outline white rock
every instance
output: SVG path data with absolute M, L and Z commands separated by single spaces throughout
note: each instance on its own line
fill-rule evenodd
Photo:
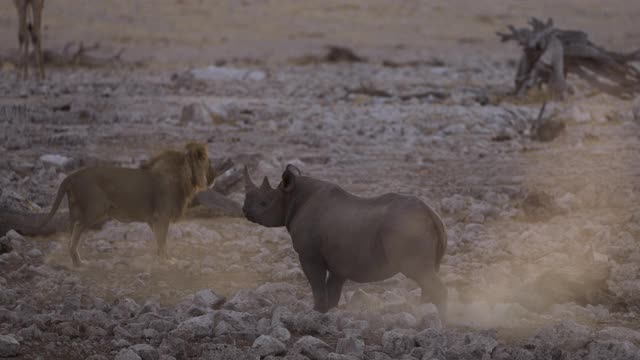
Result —
M 195 317 L 184 321 L 179 324 L 175 331 L 177 335 L 183 338 L 190 339 L 199 337 L 210 336 L 214 333 L 214 325 L 215 323 L 213 314 L 206 314 L 201 316 Z
M 494 338 L 476 333 L 468 333 L 456 337 L 449 345 L 447 352 L 448 355 L 452 355 L 453 358 L 462 358 L 473 357 L 482 358 L 485 356 L 490 356 L 493 351 L 499 343 Z
M 444 198 L 441 201 L 441 207 L 444 212 L 452 214 L 464 210 L 467 206 L 467 200 L 462 196 L 457 194 L 450 197 Z
M 219 321 L 215 326 L 213 333 L 215 337 L 219 337 L 225 335 L 231 335 L 235 333 L 234 329 L 231 325 L 224 321 Z
M 378 351 L 372 351 L 367 353 L 367 358 L 371 360 L 391 360 L 392 358 L 388 355 L 382 352 Z
M 279 306 L 274 309 L 272 313 L 271 326 L 278 326 L 283 324 L 283 318 L 293 316 L 292 312 L 288 307 L 284 306 Z
M 263 357 L 271 355 L 280 355 L 286 352 L 286 347 L 284 343 L 273 337 L 266 335 L 262 335 L 253 342 L 252 348 L 255 349 L 260 356 Z
M 318 360 L 325 359 L 331 351 L 330 346 L 323 341 L 319 339 L 312 336 L 303 336 L 294 344 L 293 349 L 298 352 L 312 360 Z
M 193 301 L 196 305 L 208 308 L 216 308 L 220 306 L 225 301 L 225 297 L 217 294 L 212 290 L 207 289 L 197 292 L 194 296 Z
M 374 310 L 379 309 L 383 307 L 383 302 L 376 296 L 368 293 L 361 289 L 357 289 L 349 299 L 346 308 L 352 311 L 359 311 Z
M 290 340 L 291 336 L 289 330 L 282 326 L 276 326 L 275 328 L 274 326 L 270 332 L 270 335 L 279 340 L 283 342 Z
M 184 125 L 187 124 L 208 125 L 212 125 L 212 119 L 206 107 L 199 103 L 192 103 L 182 107 L 180 118 L 180 124 Z
M 484 223 L 486 218 L 492 215 L 497 213 L 496 209 L 488 203 L 481 202 L 479 203 L 475 203 L 471 205 L 468 212 L 467 221 L 480 224 Z
M 608 282 L 609 288 L 612 292 L 619 296 L 623 298 L 634 299 L 640 299 L 640 280 L 625 280 L 627 281 L 622 281 L 615 283 L 611 281 Z
M 123 349 L 119 351 L 117 355 L 115 356 L 114 360 L 142 360 L 142 358 L 132 350 L 127 348 L 128 349 Z
M 566 193 L 560 197 L 556 199 L 556 204 L 562 209 L 566 211 L 569 211 L 578 209 L 581 205 L 581 201 L 574 194 L 570 193 Z
M 269 334 L 269 333 L 271 329 L 271 319 L 269 318 L 264 317 L 259 320 L 257 324 L 257 333 L 262 335 Z
M 132 336 L 127 329 L 123 328 L 124 327 L 117 325 L 119 326 L 115 326 L 112 331 L 113 331 L 115 337 L 124 339 L 127 338 L 131 338 Z M 129 344 L 125 345 L 128 346 L 129 346 Z
M 591 114 L 587 111 L 578 106 L 573 106 L 569 111 L 569 112 L 568 116 L 573 120 L 579 123 L 588 122 L 592 120 L 592 118 Z
M 180 338 L 173 336 L 166 336 L 158 348 L 158 350 L 162 355 L 166 355 L 183 358 L 186 358 L 185 354 L 187 345 L 185 341 Z
M 313 311 L 308 312 L 295 313 L 294 315 L 283 317 L 283 322 L 286 327 L 296 332 L 318 334 L 323 335 L 337 332 L 337 319 L 336 315 L 331 313 L 323 314 Z
M 48 154 L 40 156 L 40 161 L 44 163 L 45 164 L 51 165 L 59 167 L 63 167 L 68 164 L 71 160 L 71 159 L 65 156 L 54 154 Z
M 296 286 L 289 283 L 281 282 L 275 283 L 266 283 L 260 286 L 255 290 L 256 294 L 264 297 L 277 304 L 287 303 L 295 300 L 295 295 L 297 290 Z
M 439 75 L 443 75 L 449 72 L 449 68 L 445 66 L 437 66 L 429 68 L 429 70 L 432 74 Z
M 158 360 L 160 356 L 159 355 L 158 351 L 152 346 L 148 344 L 140 343 L 142 344 L 137 344 L 132 346 L 130 349 L 134 351 L 142 360 Z
M 414 339 L 415 339 L 417 345 L 424 349 L 425 349 L 425 354 L 421 357 L 428 359 L 435 358 L 439 359 L 444 357 L 445 352 L 447 343 L 446 337 L 437 329 L 430 328 L 426 329 L 415 335 Z
M 27 256 L 31 258 L 39 258 L 43 256 L 43 254 L 39 249 L 35 248 L 32 249 L 26 253 Z
M 434 304 L 428 303 L 422 303 L 417 305 L 412 308 L 412 312 L 422 328 L 433 328 L 438 330 L 442 329 L 442 324 L 439 312 L 437 308 Z
M 103 355 L 98 354 L 94 354 L 86 358 L 86 360 L 109 360 L 109 358 Z
M 340 339 L 338 341 L 336 349 L 336 353 L 341 354 L 363 354 L 364 352 L 365 345 L 364 341 L 358 338 L 352 336 L 348 336 L 348 337 Z
M 640 344 L 640 332 L 629 328 L 619 327 L 607 327 L 597 332 L 597 337 L 601 339 L 608 340 L 628 341 L 636 344 Z
M 194 69 L 190 72 L 196 80 L 209 81 L 221 81 L 244 80 L 260 81 L 266 78 L 266 74 L 262 70 L 239 69 L 227 67 L 208 66 L 204 68 Z
M 118 303 L 110 312 L 110 316 L 119 319 L 127 319 L 133 317 L 139 311 L 140 307 L 133 299 L 127 298 L 122 298 Z
M 326 355 L 326 360 L 360 360 L 361 358 L 362 357 L 358 356 L 351 354 L 342 354 L 334 353 L 330 353 Z
M 146 339 L 151 339 L 157 337 L 159 334 L 160 333 L 156 330 L 151 328 L 147 328 L 142 331 L 142 337 Z
M 385 332 L 382 337 L 382 343 L 383 351 L 393 357 L 398 357 L 402 355 L 410 352 L 415 346 L 415 342 L 413 334 L 409 331 L 404 329 L 396 329 Z
M 98 310 L 86 310 L 80 309 L 82 310 L 77 310 L 73 313 L 72 317 L 74 321 L 78 321 L 80 323 L 88 324 L 97 325 L 101 327 L 106 327 L 110 321 L 106 313 L 102 311 Z
M 103 338 L 107 336 L 108 332 L 104 329 L 100 327 L 96 326 L 88 326 L 87 330 L 86 331 L 86 336 L 90 337 Z
M 260 360 L 260 356 L 253 349 L 241 348 L 234 345 L 226 344 L 206 344 L 205 346 L 199 359 L 206 360 L 204 359 L 211 360 Z M 190 358 L 187 356 L 178 356 L 179 359 L 185 359 Z
M 632 263 L 628 263 L 614 266 L 611 270 L 610 280 L 617 282 L 631 281 L 635 281 L 640 273 L 640 264 Z
M 138 317 L 145 314 L 154 313 L 160 310 L 160 306 L 158 302 L 154 299 L 150 299 L 145 302 L 140 308 L 136 316 Z M 147 279 L 151 276 L 147 273 L 139 273 L 136 277 L 140 279 Z M 154 315 L 150 315 L 148 316 L 152 316 L 156 317 Z
M 219 336 L 227 334 L 257 334 L 257 319 L 252 315 L 248 313 L 232 311 L 224 309 L 225 310 L 217 310 L 213 312 L 216 323 L 214 330 L 214 335 Z
M 464 124 L 458 123 L 460 124 L 452 124 L 448 126 L 441 130 L 440 129 L 440 133 L 446 136 L 447 135 L 461 134 L 466 132 L 467 130 L 466 125 Z
M 229 112 L 227 108 L 226 104 L 212 103 L 209 102 L 204 104 L 208 112 L 211 119 L 214 123 L 222 123 L 228 121 L 228 116 Z
M 170 321 L 161 319 L 157 319 L 152 321 L 149 323 L 149 328 L 153 329 L 161 333 L 167 332 L 171 330 L 175 327 L 174 323 Z
M 10 240 L 12 246 L 17 247 L 24 243 L 25 239 L 23 236 L 16 231 L 12 229 L 7 232 L 5 236 Z
M 26 328 L 24 328 L 18 331 L 17 335 L 23 339 L 21 340 L 38 340 L 41 338 L 42 334 L 41 330 L 34 324 L 32 324 L 32 325 Z
M 386 327 L 387 328 L 415 328 L 418 324 L 418 320 L 412 315 L 406 312 L 400 312 L 398 313 L 386 314 L 382 316 L 382 320 Z
M 608 340 L 606 341 L 593 341 L 587 345 L 588 352 L 587 356 L 582 358 L 586 360 L 600 360 L 604 359 L 609 360 L 636 360 L 640 359 L 640 349 L 629 341 L 620 341 Z
M 258 294 L 254 290 L 248 289 L 240 289 L 227 303 L 223 304 L 225 309 L 230 309 L 242 312 L 256 311 L 267 306 L 271 306 L 273 303 L 266 298 Z
M 0 357 L 12 357 L 17 355 L 20 347 L 20 343 L 11 335 L 0 335 Z
M 342 330 L 345 335 L 350 336 L 359 337 L 370 327 L 369 321 L 365 320 L 343 319 Z
M 562 321 L 560 323 L 542 328 L 535 337 L 535 339 L 542 343 L 550 345 L 554 347 L 569 351 L 573 351 L 586 345 L 593 338 L 589 327 L 570 321 Z

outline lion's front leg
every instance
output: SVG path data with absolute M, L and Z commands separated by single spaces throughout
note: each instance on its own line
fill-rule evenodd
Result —
M 157 244 L 157 253 L 160 258 L 164 260 L 169 260 L 166 247 L 167 236 L 169 224 L 169 221 L 163 220 L 157 220 L 150 224 L 156 238 Z

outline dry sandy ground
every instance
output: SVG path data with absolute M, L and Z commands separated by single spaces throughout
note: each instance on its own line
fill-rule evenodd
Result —
M 566 132 L 550 143 L 532 142 L 527 131 L 540 105 L 533 99 L 484 103 L 511 88 L 517 48 L 499 43 L 494 33 L 509 24 L 523 25 L 530 16 L 553 17 L 560 27 L 586 30 L 594 42 L 621 51 L 639 47 L 640 1 L 582 1 L 313 1 L 166 1 L 48 1 L 45 7 L 44 48 L 59 50 L 68 42 L 100 43 L 105 55 L 124 48 L 124 64 L 101 67 L 49 67 L 45 83 L 16 84 L 14 66 L 4 63 L 0 74 L 0 176 L 3 199 L 19 197 L 45 209 L 50 205 L 57 185 L 72 168 L 44 164 L 39 157 L 52 153 L 83 162 L 106 158 L 131 167 L 159 150 L 194 139 L 208 142 L 212 156 L 229 156 L 239 165 L 248 164 L 256 181 L 265 174 L 275 184 L 285 163 L 295 162 L 308 174 L 333 181 L 362 196 L 394 191 L 417 195 L 440 211 L 449 229 L 450 244 L 441 275 L 452 293 L 450 342 L 467 329 L 480 339 L 497 338 L 501 345 L 488 352 L 495 358 L 515 358 L 510 342 L 535 353 L 528 345 L 535 333 L 556 334 L 544 326 L 563 320 L 587 325 L 588 341 L 566 352 L 576 354 L 611 338 L 610 325 L 637 331 L 640 294 L 640 234 L 638 125 L 632 118 L 632 102 L 591 94 L 580 82 L 568 102 L 549 104 L 550 112 L 567 124 Z M 191 352 L 170 353 L 167 332 L 142 340 L 134 334 L 139 324 L 115 318 L 119 325 L 103 325 L 109 337 L 78 334 L 68 329 L 81 326 L 68 319 L 42 320 L 43 314 L 58 314 L 79 293 L 80 308 L 98 308 L 113 317 L 130 297 L 139 303 L 158 302 L 175 327 L 182 320 L 184 297 L 206 288 L 231 298 L 240 290 L 251 291 L 266 282 L 290 282 L 295 290 L 273 305 L 284 305 L 303 318 L 312 299 L 285 230 L 261 228 L 236 218 L 208 218 L 182 222 L 172 229 L 170 245 L 179 261 L 173 268 L 157 263 L 151 255 L 155 245 L 146 226 L 111 223 L 87 236 L 81 254 L 93 264 L 81 271 L 69 269 L 65 235 L 12 240 L 19 251 L 0 257 L 0 284 L 8 290 L 0 299 L 2 309 L 34 315 L 45 336 L 39 339 L 21 333 L 22 357 L 35 359 L 35 354 L 79 358 L 98 353 L 112 357 L 130 343 L 146 342 L 178 358 L 203 358 L 210 343 L 236 341 L 216 335 L 193 340 Z M 345 306 L 359 287 L 386 305 L 362 316 L 372 325 L 361 333 L 370 352 L 378 351 L 384 329 L 420 327 L 396 313 L 417 315 L 416 307 L 405 305 L 416 298 L 416 285 L 402 277 L 367 285 L 347 284 L 340 311 L 316 322 L 354 317 Z M 290 59 L 323 54 L 327 44 L 348 46 L 371 60 L 366 63 L 297 65 Z M 0 58 L 16 52 L 16 18 L 10 1 L 0 2 Z M 384 67 L 381 60 L 422 60 L 440 58 L 445 65 L 422 64 L 398 68 Z M 365 83 L 392 93 L 388 99 L 346 93 Z M 188 72 L 223 60 L 227 63 L 204 80 L 193 79 Z M 398 95 L 438 89 L 450 97 L 401 100 Z M 31 319 L 0 324 L 0 334 L 14 334 L 33 324 Z M 588 282 L 593 268 L 604 263 L 610 272 L 604 282 Z M 181 120 L 181 110 L 191 103 L 201 110 L 195 119 Z M 347 331 L 339 326 L 338 332 L 317 335 L 333 346 Z M 273 316 L 249 304 L 244 309 L 258 319 Z M 287 348 L 306 333 L 294 324 Z M 47 346 L 80 338 L 78 346 Z M 242 188 L 236 187 L 230 197 L 242 202 Z M 569 339 L 584 330 L 569 325 Z M 132 332 L 129 337 L 114 329 L 120 327 Z

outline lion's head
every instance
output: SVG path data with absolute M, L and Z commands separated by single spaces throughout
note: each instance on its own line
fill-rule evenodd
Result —
M 215 177 L 208 155 L 206 147 L 202 143 L 191 142 L 186 145 L 186 159 L 190 169 L 191 169 L 191 181 L 196 191 L 200 191 L 205 190 L 208 186 L 212 184 Z

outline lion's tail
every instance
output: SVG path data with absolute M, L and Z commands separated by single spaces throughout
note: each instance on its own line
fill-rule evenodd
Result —
M 54 216 L 58 209 L 63 198 L 67 193 L 69 186 L 69 177 L 66 177 L 59 186 L 57 194 L 51 209 L 46 217 L 43 222 L 38 225 L 37 230 L 42 228 L 49 223 L 49 222 Z
M 448 238 L 446 230 L 444 223 L 442 219 L 432 208 L 428 206 L 432 215 L 431 218 L 436 228 L 438 235 L 437 243 L 436 248 L 436 256 L 435 271 L 437 272 L 439 271 L 441 262 L 447 248 Z

